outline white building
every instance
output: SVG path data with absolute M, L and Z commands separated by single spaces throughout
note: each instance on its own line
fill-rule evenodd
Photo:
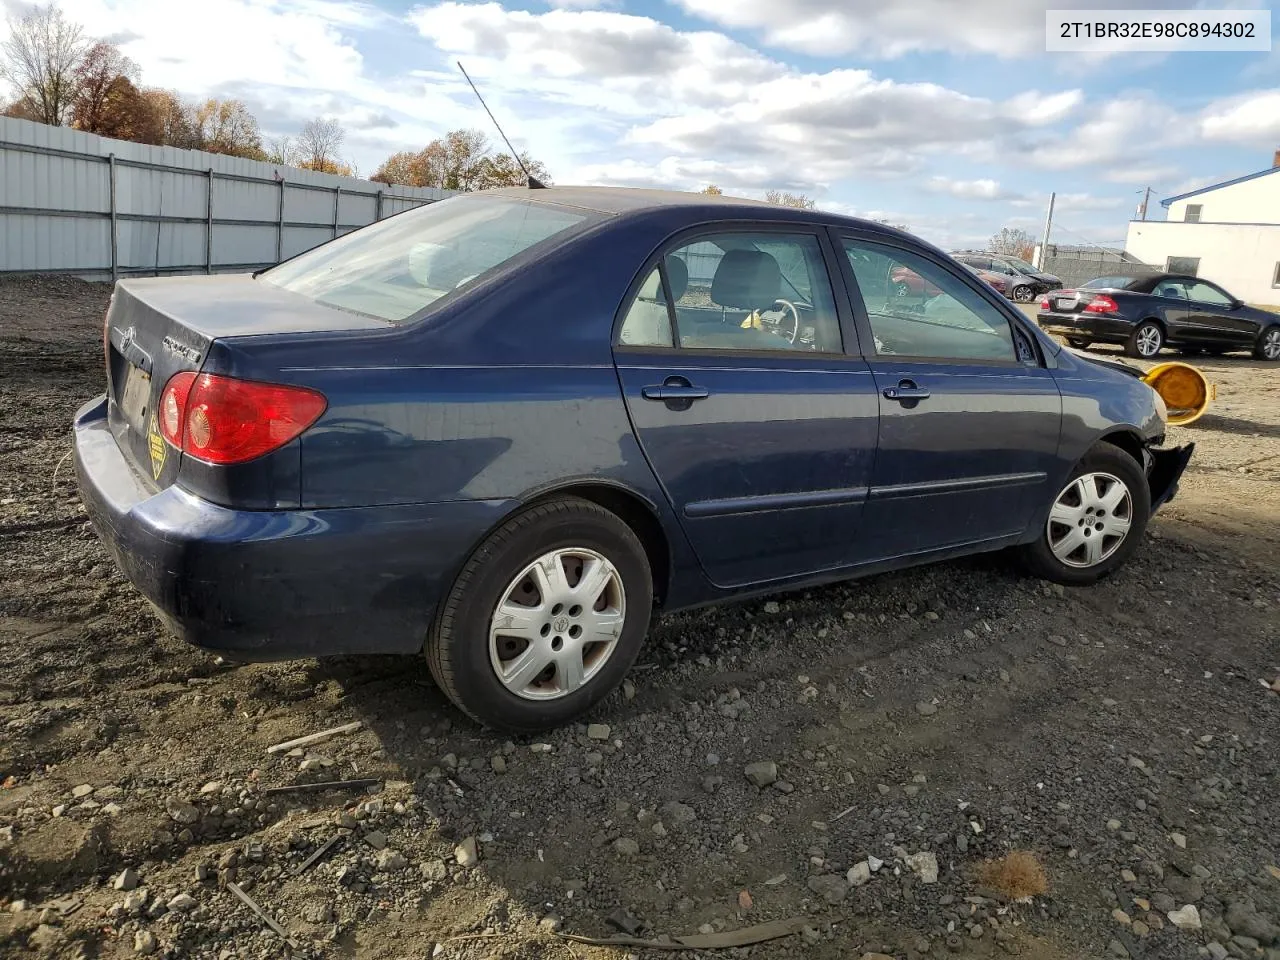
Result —
M 1280 151 L 1276 152 L 1273 167 L 1160 201 L 1167 210 L 1167 219 L 1130 221 L 1125 249 L 1129 257 L 1170 272 L 1190 274 L 1213 281 L 1250 304 L 1280 305 Z

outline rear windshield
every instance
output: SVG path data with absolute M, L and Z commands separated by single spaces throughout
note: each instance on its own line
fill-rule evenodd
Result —
M 471 195 L 453 197 L 391 217 L 353 232 L 265 271 L 261 279 L 321 304 L 397 323 L 405 323 L 441 297 L 484 275 L 538 243 L 586 222 L 587 214 L 557 206 L 516 199 Z
M 1130 276 L 1106 276 L 1093 279 L 1081 285 L 1083 288 L 1100 289 L 1126 289 L 1131 284 L 1135 282 L 1135 278 Z

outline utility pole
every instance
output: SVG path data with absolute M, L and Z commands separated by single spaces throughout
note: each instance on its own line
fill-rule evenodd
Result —
M 1144 197 L 1141 205 L 1139 219 L 1146 222 L 1148 209 L 1149 199 L 1152 188 L 1149 186 L 1145 188 Z
M 1045 261 L 1047 256 L 1047 250 L 1051 228 L 1056 197 L 1056 192 L 1052 192 L 1050 197 L 1039 258 L 1038 257 L 1037 269 L 1044 270 Z

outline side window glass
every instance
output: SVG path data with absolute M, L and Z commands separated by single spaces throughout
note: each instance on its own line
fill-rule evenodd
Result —
M 843 244 L 868 313 L 877 355 L 955 359 L 1013 361 L 1019 358 L 1011 326 L 1004 316 L 966 283 L 930 261 L 906 251 L 847 239 Z
M 1155 288 L 1154 295 L 1167 298 L 1186 299 L 1186 293 L 1182 284 L 1175 282 L 1164 282 Z
M 656 266 L 643 283 L 624 319 L 618 340 L 623 345 L 673 347 L 673 339 L 667 300 L 661 284 L 660 272 Z
M 842 340 L 830 280 L 817 237 L 811 235 L 728 233 L 703 237 L 668 254 L 665 261 L 675 303 L 679 346 L 692 349 L 842 352 Z
M 1188 284 L 1188 295 L 1192 300 L 1220 306 L 1226 306 L 1232 301 L 1216 288 L 1202 282 Z

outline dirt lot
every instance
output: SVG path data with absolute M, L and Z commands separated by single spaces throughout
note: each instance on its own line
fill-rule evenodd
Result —
M 69 421 L 78 404 L 101 390 L 103 286 L 48 280 L 0 282 L 0 956 L 277 958 L 287 949 L 226 886 L 232 881 L 280 920 L 302 956 L 381 958 L 613 958 L 662 955 L 643 947 L 593 947 L 558 938 L 553 930 L 600 937 L 637 923 L 643 937 L 713 933 L 798 917 L 796 932 L 763 945 L 699 953 L 702 957 L 1021 957 L 1280 958 L 1280 696 L 1264 687 L 1280 674 L 1280 371 L 1239 357 L 1204 362 L 1220 393 L 1210 415 L 1171 438 L 1199 444 L 1181 494 L 1161 515 L 1132 564 L 1101 587 L 1066 591 L 1023 578 L 1005 557 L 982 558 L 660 621 L 630 685 L 585 725 L 530 742 L 508 742 L 475 729 L 444 703 L 422 662 L 388 658 L 243 666 L 222 664 L 169 638 L 108 560 L 80 510 L 69 465 Z M 376 792 L 265 793 L 274 786 L 351 777 L 378 778 Z M 294 754 L 267 755 L 267 745 L 355 720 L 364 726 Z M 1013 850 L 1030 852 L 1048 880 L 1042 893 L 1035 872 L 988 866 Z M 778 781 L 760 788 L 744 776 L 748 763 L 776 763 Z M 302 873 L 297 869 L 333 837 L 341 839 Z

